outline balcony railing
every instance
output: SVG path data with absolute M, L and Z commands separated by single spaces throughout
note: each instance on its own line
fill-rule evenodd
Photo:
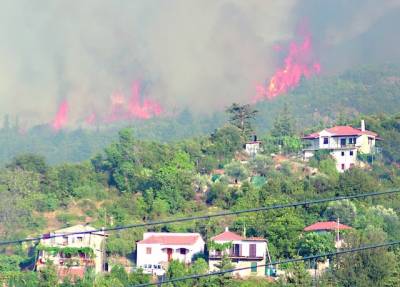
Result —
M 259 254 L 255 255 L 254 254 L 245 256 L 238 253 L 231 252 L 227 253 L 223 253 L 219 252 L 220 253 L 213 253 L 209 254 L 209 258 L 212 259 L 220 259 L 226 254 L 230 259 L 247 260 L 260 260 L 264 259 L 264 255 L 260 256 Z

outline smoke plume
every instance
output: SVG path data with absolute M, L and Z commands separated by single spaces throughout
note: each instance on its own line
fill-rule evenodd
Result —
M 399 56 L 398 45 L 399 40 L 392 36 L 394 27 L 400 26 L 399 1 L 345 0 L 331 1 L 263 0 L 205 0 L 201 1 L 179 0 L 162 1 L 158 0 L 116 1 L 94 0 L 62 0 L 56 1 L 4 0 L 0 12 L 0 115 L 19 115 L 20 122 L 39 123 L 53 123 L 60 102 L 66 100 L 68 104 L 68 125 L 79 123 L 93 124 L 106 118 L 112 119 L 126 116 L 147 118 L 159 115 L 161 106 L 165 110 L 187 107 L 196 112 L 206 112 L 226 106 L 234 101 L 246 102 L 256 95 L 255 86 L 266 78 L 271 78 L 282 64 L 284 55 L 279 56 L 274 47 L 285 46 L 294 39 L 297 25 L 301 19 L 308 18 L 316 52 L 326 73 L 366 61 L 386 61 Z M 134 80 L 139 80 L 141 87 L 140 95 L 131 92 L 131 85 Z

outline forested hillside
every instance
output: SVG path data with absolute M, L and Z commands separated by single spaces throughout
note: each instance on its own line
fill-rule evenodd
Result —
M 355 118 L 361 114 L 366 115 L 380 113 L 392 113 L 397 112 L 400 105 L 400 67 L 392 65 L 374 67 L 364 67 L 346 72 L 337 76 L 322 76 L 302 82 L 300 86 L 290 93 L 272 100 L 258 103 L 255 108 L 260 111 L 255 126 L 258 133 L 264 133 L 270 129 L 275 118 L 287 103 L 296 121 L 298 128 L 326 125 L 330 124 L 334 121 L 338 121 Z M 3 164 L 19 153 L 31 152 L 43 155 L 50 164 L 65 162 L 77 162 L 88 159 L 115 139 L 118 131 L 124 125 L 108 126 L 101 126 L 96 129 L 88 129 L 66 130 L 55 133 L 47 126 L 38 126 L 26 131 L 21 131 L 18 122 L 14 123 L 14 119 L 5 116 L 3 127 L 0 131 L 0 163 Z M 194 115 L 187 108 L 176 115 L 124 124 L 133 127 L 135 136 L 139 139 L 147 139 L 168 142 L 176 141 L 191 137 L 208 134 L 225 121 L 224 112 L 217 112 L 211 115 Z
M 145 140 L 139 137 L 130 129 L 122 129 L 115 140 L 89 159 L 78 163 L 64 163 L 50 166 L 43 156 L 35 154 L 21 154 L 10 160 L 0 171 L 0 241 L 35 236 L 63 227 L 79 223 L 89 223 L 97 228 L 118 226 L 168 218 L 198 215 L 225 210 L 237 210 L 310 199 L 381 191 L 400 187 L 399 153 L 397 148 L 400 142 L 400 117 L 387 115 L 366 117 L 367 128 L 378 132 L 383 138 L 381 155 L 374 158 L 373 162 L 365 158 L 365 169 L 355 168 L 339 174 L 331 157 L 319 156 L 305 164 L 298 155 L 302 146 L 299 137 L 306 131 L 295 126 L 296 120 L 286 108 L 274 121 L 270 132 L 264 134 L 264 151 L 253 158 L 243 153 L 243 145 L 251 131 L 251 126 L 241 125 L 234 116 L 210 134 L 169 143 Z M 333 234 L 304 234 L 303 228 L 318 221 L 339 219 L 353 228 L 344 235 L 349 248 L 362 245 L 400 239 L 400 195 L 389 195 L 370 199 L 347 200 L 296 208 L 155 226 L 148 230 L 163 231 L 198 232 L 207 240 L 228 226 L 239 234 L 246 230 L 247 236 L 267 237 L 272 259 L 276 260 L 333 251 Z M 397 286 L 400 260 L 398 246 L 342 256 L 331 260 L 339 260 L 319 279 L 318 286 Z M 110 274 L 102 275 L 87 274 L 85 278 L 74 283 L 66 282 L 61 286 L 129 286 L 151 280 L 139 271 L 128 274 L 119 264 L 124 261 L 134 267 L 135 242 L 141 239 L 145 228 L 136 228 L 110 233 L 107 242 L 108 261 L 115 265 Z M 36 242 L 1 246 L 0 263 L 0 279 L 12 286 L 57 286 L 57 279 L 51 264 L 44 272 L 31 272 L 36 256 Z M 312 279 L 306 270 L 309 266 L 309 262 L 279 266 L 291 276 L 281 276 L 275 284 L 264 280 L 236 280 L 228 275 L 178 283 L 180 286 L 310 286 Z M 203 258 L 199 258 L 190 268 L 177 262 L 171 265 L 167 272 L 168 278 L 208 272 L 208 267 Z M 229 269 L 230 263 L 226 261 L 220 270 Z M 235 113 L 238 107 L 233 105 L 231 112 Z

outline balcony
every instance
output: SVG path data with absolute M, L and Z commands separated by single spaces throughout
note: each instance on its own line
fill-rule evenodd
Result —
M 246 256 L 244 256 L 240 254 L 237 252 L 231 252 L 225 253 L 221 252 L 213 252 L 209 254 L 209 259 L 213 260 L 217 260 L 222 259 L 222 257 L 226 254 L 227 254 L 230 259 L 233 260 L 255 260 L 260 261 L 264 259 L 264 255 L 251 254 Z

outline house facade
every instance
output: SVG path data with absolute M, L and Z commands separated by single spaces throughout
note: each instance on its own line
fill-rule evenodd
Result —
M 354 128 L 350 126 L 337 126 L 304 136 L 303 139 L 306 144 L 306 148 L 303 149 L 303 157 L 305 161 L 314 156 L 315 152 L 321 150 L 327 150 L 336 161 L 336 167 L 339 172 L 342 172 L 358 164 L 357 157 L 357 153 L 366 154 L 370 154 L 375 153 L 375 147 L 376 141 L 380 139 L 376 133 L 365 129 L 365 123 L 362 119 L 360 128 Z
M 47 262 L 52 262 L 56 269 L 60 279 L 66 276 L 77 277 L 82 277 L 87 269 L 91 268 L 97 273 L 104 271 L 105 261 L 105 246 L 106 234 L 103 232 L 99 232 L 93 227 L 86 225 L 77 225 L 62 229 L 43 235 L 38 248 L 39 252 L 36 264 L 36 271 L 45 267 Z
M 210 271 L 219 271 L 218 267 L 224 255 L 229 257 L 235 268 L 239 268 L 246 267 L 247 269 L 235 271 L 233 274 L 240 277 L 257 276 L 264 276 L 266 271 L 265 267 L 267 255 L 267 241 L 263 238 L 247 238 L 232 232 L 227 229 L 224 232 L 211 238 L 211 241 L 217 244 L 228 244 L 229 248 L 222 250 L 209 250 L 209 267 Z
M 252 138 L 252 140 L 246 142 L 244 146 L 245 152 L 250 156 L 254 156 L 261 151 L 261 146 L 262 142 L 258 140 L 256 135 L 255 134 Z
M 194 256 L 204 252 L 204 241 L 199 233 L 163 233 L 149 232 L 143 234 L 143 240 L 137 242 L 137 266 L 142 268 L 147 269 L 147 266 L 154 266 L 161 265 L 166 267 L 170 261 L 175 260 L 188 264 L 191 263 Z

